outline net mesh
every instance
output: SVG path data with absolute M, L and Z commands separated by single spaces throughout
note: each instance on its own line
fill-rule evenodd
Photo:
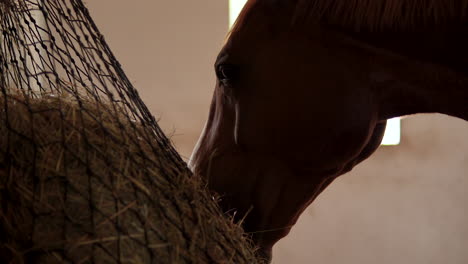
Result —
M 223 217 L 215 202 L 198 179 L 192 176 L 185 164 L 161 130 L 121 68 L 81 1 L 77 0 L 0 0 L 0 251 L 0 263 L 256 263 L 255 253 L 239 227 Z

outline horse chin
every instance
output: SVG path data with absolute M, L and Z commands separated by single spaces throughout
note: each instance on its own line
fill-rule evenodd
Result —
M 258 258 L 262 260 L 264 264 L 265 263 L 271 263 L 272 259 L 272 248 L 261 248 L 259 249 L 258 249 L 256 253 L 257 253 Z

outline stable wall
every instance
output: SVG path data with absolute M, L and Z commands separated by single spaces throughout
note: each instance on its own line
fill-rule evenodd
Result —
M 302 216 L 290 235 L 274 248 L 274 263 L 301 264 L 311 263 L 332 264 L 340 263 L 353 264 L 389 264 L 400 263 L 423 264 L 440 263 L 463 264 L 468 262 L 468 122 L 440 115 L 421 115 L 402 120 L 402 143 L 395 147 L 382 147 L 369 159 L 331 185 Z M 96 0 L 87 2 L 91 13 L 113 51 L 142 97 L 165 131 L 170 134 L 177 148 L 185 157 L 189 156 L 205 122 L 214 85 L 213 63 L 228 28 L 228 2 L 217 0 L 191 1 L 186 0 L 130 1 L 117 0 L 111 1 Z

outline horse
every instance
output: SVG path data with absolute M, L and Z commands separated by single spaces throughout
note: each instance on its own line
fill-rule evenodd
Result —
M 468 14 L 468 0 L 248 0 L 228 35 L 214 65 L 214 72 L 217 78 L 207 121 L 190 159 L 189 166 L 194 173 L 205 179 L 209 188 L 221 197 L 219 202 L 222 209 L 238 220 L 259 248 L 259 255 L 269 261 L 275 243 L 287 235 L 301 214 L 328 185 L 374 153 L 381 143 L 387 119 L 421 113 L 440 113 L 468 121 Z

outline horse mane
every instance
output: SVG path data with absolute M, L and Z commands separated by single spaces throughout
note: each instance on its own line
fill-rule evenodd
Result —
M 244 25 L 248 17 L 255 17 L 257 8 L 263 9 L 271 7 L 274 12 L 273 17 L 286 15 L 284 18 L 289 19 L 292 28 L 299 25 L 312 26 L 323 26 L 330 27 L 350 33 L 382 33 L 386 34 L 390 32 L 403 33 L 433 32 L 437 31 L 444 34 L 449 33 L 457 35 L 468 34 L 468 0 L 248 0 L 245 6 L 223 41 L 228 41 L 233 33 L 245 29 Z M 257 19 L 256 23 L 261 23 Z M 465 39 L 467 37 L 459 36 Z
M 468 0 L 266 0 L 264 1 L 288 2 L 295 2 L 295 7 L 293 13 L 293 22 L 303 21 L 337 26 L 355 30 L 378 31 L 392 29 L 400 31 L 401 30 L 433 29 L 434 27 L 455 26 L 468 26 Z

